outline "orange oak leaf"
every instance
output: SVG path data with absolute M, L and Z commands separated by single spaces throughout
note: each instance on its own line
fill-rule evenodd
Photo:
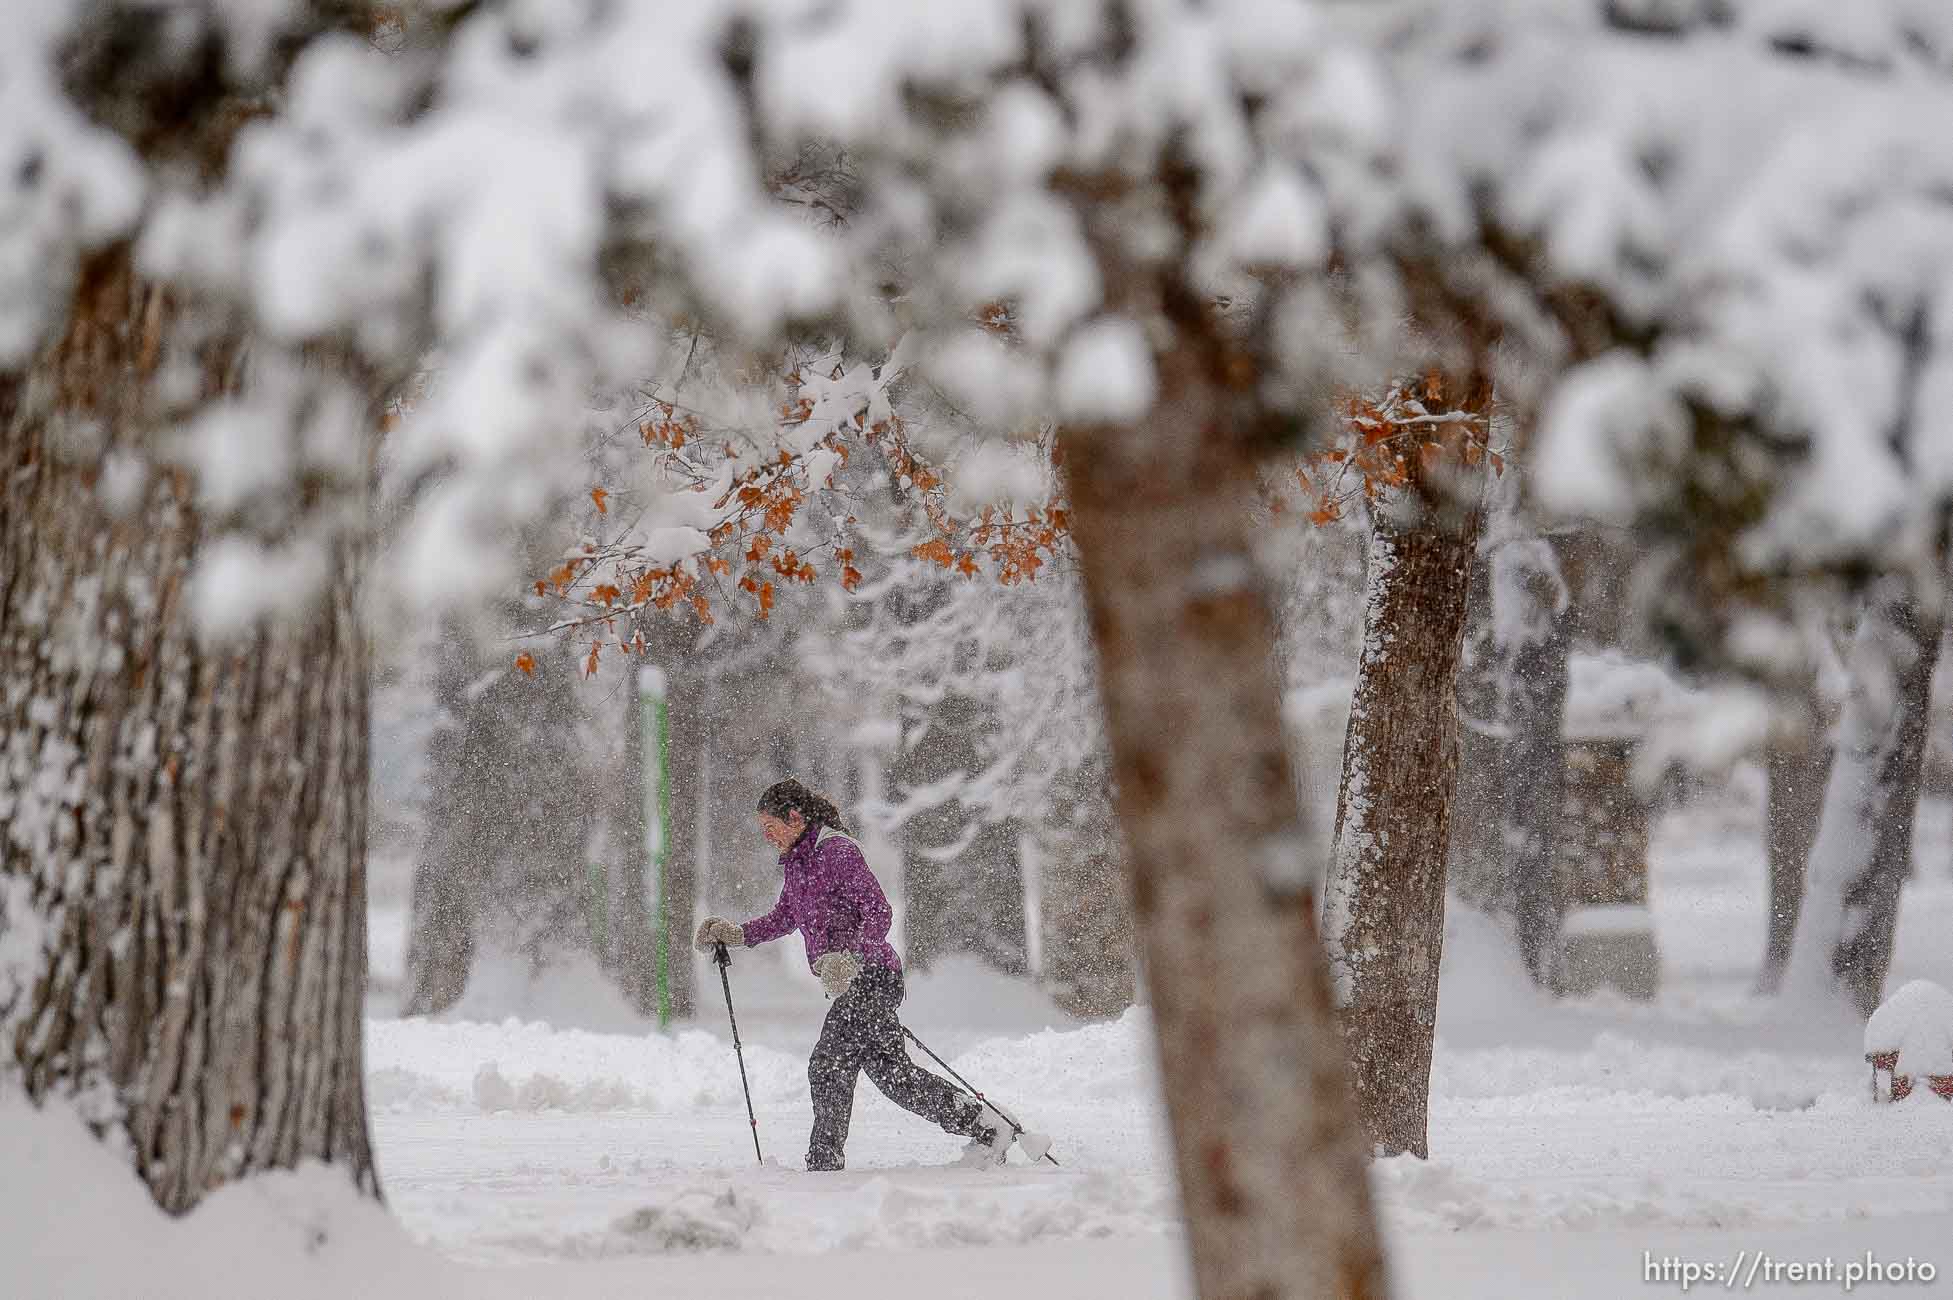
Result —
M 938 537 L 913 548 L 911 553 L 915 558 L 933 561 L 939 567 L 947 569 L 955 562 L 953 554 L 947 543 Z

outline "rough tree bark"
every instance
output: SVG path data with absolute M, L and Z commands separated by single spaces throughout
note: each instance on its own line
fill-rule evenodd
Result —
M 1146 958 L 1163 1081 L 1198 1293 L 1205 1298 L 1383 1296 L 1386 1287 L 1367 1174 L 1314 924 L 1316 874 L 1282 732 L 1274 618 L 1255 571 L 1249 512 L 1257 452 L 1252 364 L 1234 350 L 1207 300 L 1163 269 L 1129 263 L 1120 239 L 1134 215 L 1082 177 L 1077 198 L 1113 309 L 1160 322 L 1156 346 L 1157 398 L 1136 424 L 1070 425 L 1059 433 L 1105 706 L 1118 813 L 1125 831 L 1134 911 Z M 1181 224 L 1191 225 L 1179 175 L 1169 175 Z
M 1109 763 L 1104 755 L 1096 755 L 1077 768 L 1062 774 L 1054 784 L 1051 813 L 1037 828 L 1043 886 L 1040 926 L 1043 956 L 1042 982 L 1058 1005 L 1075 1016 L 1096 1019 L 1115 1017 L 1133 1004 L 1136 994 L 1136 968 L 1132 916 L 1123 873 L 1122 848 L 1113 818 L 1109 790 Z
M 1404 502 L 1380 503 L 1373 509 L 1364 642 L 1346 737 L 1332 867 L 1324 905 L 1324 938 L 1347 1044 L 1358 1109 L 1376 1151 L 1426 1156 L 1430 1064 L 1435 1024 L 1452 797 L 1457 773 L 1457 679 L 1472 561 L 1481 522 L 1482 471 L 1460 473 L 1455 508 L 1422 486 Z M 1483 418 L 1490 413 L 1490 382 L 1473 378 L 1457 408 Z
M 214 646 L 200 641 L 187 608 L 186 588 L 204 531 L 187 474 L 155 466 L 122 512 L 104 509 L 103 480 L 145 463 L 158 418 L 147 395 L 172 313 L 164 293 L 134 276 L 127 247 L 114 247 L 85 263 L 66 330 L 0 402 L 0 736 L 0 1063 L 36 1098 L 73 1097 L 97 1132 L 123 1134 L 134 1166 L 163 1208 L 180 1214 L 226 1180 L 315 1158 L 338 1164 L 364 1192 L 379 1194 L 361 1083 L 367 749 L 367 644 L 355 593 L 361 558 L 351 542 L 333 552 L 331 584 L 309 617 Z M 236 383 L 235 350 L 203 353 L 210 394 Z
M 1785 981 L 1788 988 L 1806 996 L 1828 992 L 1842 995 L 1862 1017 L 1877 1009 L 1890 961 L 1901 887 L 1909 871 L 1932 683 L 1944 628 L 1937 595 L 1929 607 L 1904 578 L 1887 578 L 1875 585 L 1857 628 L 1848 660 L 1849 688 L 1835 732 L 1833 757 L 1818 830 L 1810 853 L 1805 892 Z

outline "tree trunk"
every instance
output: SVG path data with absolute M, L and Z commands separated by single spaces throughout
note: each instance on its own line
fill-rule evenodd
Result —
M 701 717 L 712 718 L 710 802 L 702 811 L 714 850 L 711 878 L 703 883 L 708 909 L 735 920 L 761 915 L 775 903 L 782 885 L 777 855 L 760 837 L 755 820 L 758 797 L 770 784 L 794 773 L 790 765 L 782 765 L 777 739 L 790 725 L 806 725 L 804 701 L 797 701 L 796 691 L 802 683 L 785 655 L 735 656 L 716 642 L 706 672 Z
M 1499 805 L 1504 793 L 1500 682 L 1504 672 L 1505 647 L 1495 641 L 1491 569 L 1486 546 L 1481 546 L 1474 562 L 1468 595 L 1457 692 L 1459 758 L 1451 828 L 1448 876 L 1452 892 L 1461 901 L 1502 921 L 1518 939 L 1503 843 L 1503 817 Z
M 1020 838 L 1024 827 L 1016 818 L 993 819 L 987 810 L 952 801 L 934 814 L 920 816 L 908 827 L 905 896 L 908 909 L 907 956 L 917 971 L 927 970 L 944 957 L 964 952 L 1009 976 L 1028 973 L 1028 928 Z
M 1798 920 L 1785 983 L 1805 996 L 1827 990 L 1843 995 L 1862 1017 L 1877 1009 L 1890 961 L 1900 892 L 1909 870 L 1931 688 L 1944 625 L 1936 603 L 1929 612 L 1906 579 L 1887 578 L 1875 586 L 1855 634 L 1848 664 L 1850 686 L 1836 730 L 1833 758 L 1818 830 L 1810 854 L 1804 901 Z
M 403 1015 L 428 1015 L 444 1011 L 461 999 L 471 975 L 476 945 L 477 911 L 490 856 L 482 819 L 471 815 L 469 793 L 468 690 L 476 675 L 464 632 L 453 619 L 444 619 L 432 685 L 438 714 L 429 740 L 427 773 L 429 792 L 424 834 L 413 877 L 407 957 L 407 976 L 401 1004 Z
M 1561 893 L 1555 866 L 1559 824 L 1564 812 L 1566 763 L 1564 733 L 1572 635 L 1571 604 L 1554 543 L 1525 524 L 1515 511 L 1501 508 L 1497 525 L 1504 535 L 1493 541 L 1474 575 L 1472 600 L 1482 601 L 1485 615 L 1469 665 L 1470 689 L 1461 676 L 1459 758 L 1450 860 L 1454 890 L 1461 900 L 1499 919 L 1514 939 L 1522 961 L 1534 981 L 1549 990 L 1559 988 Z
M 1788 736 L 1772 738 L 1766 754 L 1767 792 L 1766 824 L 1769 908 L 1766 952 L 1758 984 L 1760 992 L 1774 993 L 1781 987 L 1788 964 L 1803 898 L 1807 863 L 1816 837 L 1831 760 L 1830 749 L 1822 733 L 1821 714 L 1814 680 L 1806 683 L 1796 731 Z
M 1198 1294 L 1208 1300 L 1256 1297 L 1378 1297 L 1386 1290 L 1366 1170 L 1349 1102 L 1347 1072 L 1314 931 L 1314 854 L 1301 820 L 1282 730 L 1273 618 L 1256 576 L 1248 509 L 1256 466 L 1218 324 L 1183 291 L 1172 296 L 1174 342 L 1157 359 L 1159 397 L 1133 426 L 1070 426 L 1060 436 L 1106 711 L 1118 813 L 1125 830 L 1134 912 L 1146 955 L 1162 1074 Z M 1118 294 L 1144 296 L 1157 281 L 1145 269 L 1116 266 L 1116 239 L 1104 237 L 1105 281 Z
M 945 957 L 966 953 L 1001 973 L 1024 976 L 1028 971 L 1027 924 L 1020 843 L 1021 825 L 1016 819 L 989 820 L 984 810 L 952 800 L 937 809 L 915 816 L 904 829 L 906 928 L 905 960 L 917 972 L 929 970 Z
M 1572 635 L 1568 594 L 1552 542 L 1534 533 L 1507 538 L 1495 548 L 1492 559 L 1495 654 L 1499 661 L 1497 718 L 1501 735 L 1499 819 L 1509 892 L 1500 899 L 1510 910 L 1522 957 L 1535 982 L 1548 989 L 1559 988 L 1561 898 L 1556 869 L 1559 824 L 1564 812 L 1566 761 L 1564 732 Z
M 626 676 L 616 695 L 623 703 L 603 713 L 604 722 L 616 746 L 616 758 L 600 787 L 603 792 L 598 841 L 595 849 L 605 874 L 606 925 L 602 962 L 637 1014 L 650 1018 L 657 1013 L 656 949 L 645 880 L 646 840 L 643 724 L 635 674 L 639 666 L 626 661 Z
M 409 945 L 409 989 L 402 1008 L 409 1014 L 426 1014 L 450 1007 L 465 991 L 473 956 L 484 949 L 520 956 L 536 971 L 575 948 L 587 947 L 587 775 L 577 733 L 578 655 L 565 641 L 537 648 L 533 675 L 517 670 L 513 653 L 484 654 L 466 628 L 449 621 L 435 678 L 442 714 L 430 752 L 428 833 L 417 868 Z M 498 611 L 499 627 L 518 626 L 521 607 L 511 604 Z
M 1136 994 L 1136 969 L 1131 909 L 1126 894 L 1121 851 L 1107 787 L 1108 760 L 1099 754 L 1058 779 L 1052 793 L 1052 814 L 1038 829 L 1043 887 L 1041 926 L 1044 985 L 1061 1008 L 1080 1018 L 1101 1019 L 1117 1016 L 1133 1004 Z
M 1472 561 L 1482 514 L 1473 496 L 1469 508 L 1447 513 L 1420 499 L 1403 504 L 1421 508 L 1409 519 L 1384 502 L 1373 508 L 1364 642 L 1347 732 L 1331 875 L 1325 899 L 1324 936 L 1349 1053 L 1359 1112 L 1376 1151 L 1427 1155 L 1428 1087 L 1435 1026 L 1452 796 L 1457 774 L 1457 679 Z M 1489 384 L 1473 382 L 1461 409 L 1483 417 L 1489 410 Z M 1461 491 L 1482 491 L 1482 474 L 1467 475 Z
M 0 463 L 6 467 L 0 532 L 0 998 L 0 1057 L 33 1097 L 72 1096 L 99 1133 L 117 1133 L 159 1206 L 180 1214 L 228 1180 L 313 1159 L 339 1164 L 363 1192 L 379 1195 L 362 1090 L 361 1010 L 366 968 L 364 868 L 367 778 L 367 652 L 356 589 L 361 556 L 350 541 L 333 550 L 330 586 L 309 615 L 217 646 L 200 641 L 184 599 L 203 530 L 187 474 L 146 464 L 156 418 L 146 396 L 169 317 L 163 292 L 136 279 L 126 246 L 100 253 L 85 266 L 66 333 L 0 404 Z M 107 508 L 96 486 L 134 463 L 149 468 L 146 485 L 121 513 Z M 232 386 L 234 351 L 205 352 L 207 395 Z
M 1005 974 L 1020 975 L 1028 971 L 1028 946 L 1019 821 L 951 794 L 936 806 L 911 817 L 903 829 L 906 917 L 906 961 L 920 972 L 947 955 L 965 951 Z M 984 734 L 995 725 L 992 709 L 968 695 L 947 694 L 928 711 L 920 742 L 900 760 L 898 780 L 902 789 L 948 785 L 981 772 Z

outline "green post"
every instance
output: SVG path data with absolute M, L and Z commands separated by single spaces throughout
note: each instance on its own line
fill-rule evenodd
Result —
M 670 989 L 670 942 L 665 873 L 670 806 L 669 797 L 669 736 L 665 676 L 659 668 L 647 665 L 639 670 L 638 681 L 645 807 L 646 890 L 654 936 L 658 1020 L 661 1028 L 668 1028 L 671 1020 Z

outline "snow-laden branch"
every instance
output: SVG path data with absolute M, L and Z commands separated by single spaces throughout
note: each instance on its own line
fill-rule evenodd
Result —
M 1128 420 L 1149 407 L 1158 384 L 1146 311 L 1110 307 L 1083 215 L 1122 203 L 1123 265 L 1174 260 L 1199 287 L 1238 306 L 1242 421 L 1287 430 L 1319 426 L 1319 395 L 1496 346 L 1505 398 L 1540 414 L 1537 485 L 1548 504 L 1609 519 L 1657 522 L 1704 495 L 1736 512 L 1721 557 L 1741 572 L 1911 557 L 1953 483 L 1944 416 L 1915 396 L 1944 380 L 1953 251 L 1953 155 L 1939 126 L 1953 108 L 1953 19 L 1917 0 L 1866 0 L 1849 6 L 1422 0 L 1354 6 L 1285 0 L 968 0 L 954 8 L 868 3 L 480 6 L 385 50 L 363 35 L 320 33 L 309 7 L 216 2 L 195 13 L 228 54 L 199 101 L 268 103 L 202 173 L 151 154 L 140 109 L 81 112 L 56 64 L 75 43 L 164 38 L 117 9 L 46 0 L 25 13 L 0 56 L 0 153 L 16 178 L 0 216 L 0 368 L 19 367 L 64 319 L 78 261 L 109 240 L 133 239 L 143 274 L 170 285 L 189 315 L 159 346 L 173 438 L 153 455 L 222 476 L 220 443 L 245 420 L 265 444 L 223 525 L 271 560 L 282 546 L 325 546 L 356 517 L 357 474 L 322 498 L 307 485 L 317 465 L 363 462 L 361 420 L 327 431 L 305 414 L 338 382 L 370 410 L 395 382 L 431 363 L 433 380 L 384 456 L 388 476 L 417 485 L 389 575 L 424 601 L 470 594 L 508 581 L 507 535 L 584 484 L 591 399 L 638 385 L 680 322 L 759 359 L 808 328 L 882 356 L 906 333 L 930 382 L 1000 429 L 1089 411 Z M 213 401 L 183 383 L 184 362 L 218 328 L 248 333 L 253 371 L 337 374 Z M 856 414 L 837 393 L 816 397 L 802 434 Z M 811 142 L 838 168 L 779 166 Z M 293 532 L 281 523 L 302 496 L 317 525 Z M 1007 345 L 982 323 L 1001 303 L 1012 324 Z

